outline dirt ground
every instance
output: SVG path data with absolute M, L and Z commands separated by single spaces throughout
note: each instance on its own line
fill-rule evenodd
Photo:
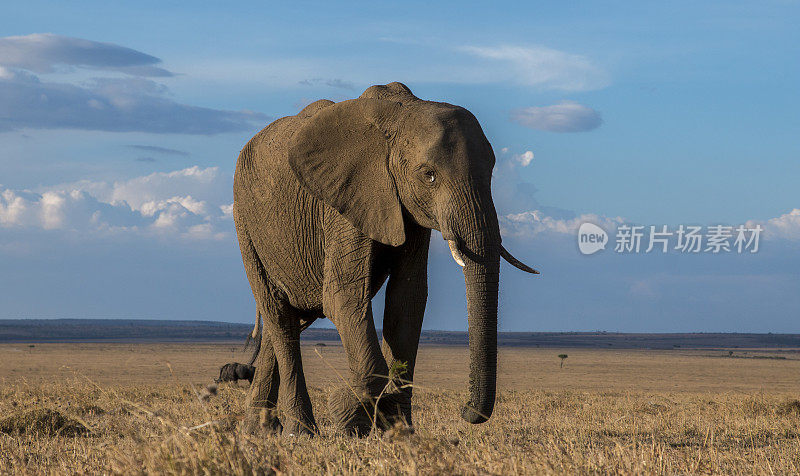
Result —
M 502 390 L 545 390 L 668 392 L 765 392 L 773 394 L 800 394 L 800 352 L 770 352 L 737 348 L 732 359 L 727 350 L 598 350 L 500 347 L 498 388 Z M 80 375 L 100 384 L 133 385 L 160 383 L 210 383 L 218 374 L 219 367 L 230 361 L 247 362 L 248 356 L 239 343 L 221 344 L 176 343 L 172 344 L 82 344 L 0 344 L 0 382 L 11 384 L 23 381 L 42 383 L 54 382 Z M 446 346 L 422 346 L 418 358 L 415 386 L 421 389 L 466 391 L 468 379 L 468 351 L 466 347 Z M 341 345 L 327 342 L 325 346 L 303 345 L 303 364 L 309 385 L 323 387 L 340 383 L 340 377 L 330 369 L 331 365 L 343 376 L 347 375 L 346 359 Z M 559 354 L 568 354 L 561 369 Z

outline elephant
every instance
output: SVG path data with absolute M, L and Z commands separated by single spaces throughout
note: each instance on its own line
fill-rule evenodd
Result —
M 336 103 L 324 99 L 311 103 L 294 116 L 279 118 L 255 135 L 240 152 L 235 169 L 233 215 L 245 270 L 262 323 L 261 347 L 247 404 L 251 432 L 264 427 L 290 435 L 318 433 L 303 371 L 299 336 L 316 319 L 328 317 L 339 332 L 350 370 L 349 383 L 329 394 L 328 405 L 336 425 L 350 435 L 360 435 L 401 422 L 412 426 L 411 404 L 414 370 L 427 296 L 427 266 L 431 229 L 440 231 L 455 261 L 463 268 L 467 299 L 470 367 L 469 398 L 460 415 L 469 423 L 485 423 L 493 412 L 496 388 L 498 280 L 501 257 L 522 271 L 539 273 L 515 258 L 502 246 L 498 220 L 491 194 L 491 176 L 496 158 L 476 118 L 462 107 L 417 98 L 403 83 L 370 86 L 360 97 Z M 371 300 L 386 282 L 382 345 L 378 338 L 372 314 Z
M 252 384 L 255 371 L 255 366 L 234 362 L 223 365 L 220 369 L 219 376 L 215 381 L 215 383 L 230 382 L 238 383 L 238 380 L 247 380 Z

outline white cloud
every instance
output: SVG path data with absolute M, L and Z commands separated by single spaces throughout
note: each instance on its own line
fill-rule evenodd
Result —
M 587 57 L 540 46 L 526 46 L 510 45 L 496 46 L 474 45 L 466 46 L 446 45 L 439 41 L 440 47 L 427 42 L 393 42 L 387 46 L 392 54 L 368 57 L 351 55 L 304 57 L 271 57 L 254 59 L 201 57 L 184 60 L 179 66 L 182 71 L 210 85 L 235 85 L 239 88 L 294 88 L 312 86 L 322 92 L 331 87 L 338 87 L 343 90 L 360 89 L 376 83 L 398 81 L 410 83 L 485 84 L 494 83 L 515 84 L 542 90 L 575 91 L 595 90 L 605 87 L 609 82 L 607 73 Z M 338 78 L 333 80 L 307 78 Z
M 172 73 L 156 65 L 161 63 L 160 59 L 135 50 L 114 44 L 46 33 L 21 36 L 0 37 L 0 65 L 23 69 L 39 73 L 53 73 L 59 67 L 80 67 L 118 71 L 137 76 L 173 76 Z
M 641 279 L 643 280 L 638 280 L 630 285 L 629 292 L 633 297 L 648 299 L 652 299 L 656 298 L 660 296 L 659 292 L 655 289 L 653 284 L 649 280 Z
M 576 235 L 581 223 L 590 222 L 596 224 L 610 234 L 615 230 L 617 225 L 624 222 L 621 217 L 610 217 L 593 214 L 584 214 L 568 219 L 555 218 L 547 215 L 538 209 L 521 213 L 504 215 L 499 218 L 502 234 L 508 236 L 528 237 L 543 233 L 551 233 Z
M 39 202 L 41 210 L 42 227 L 46 229 L 55 229 L 63 227 L 64 215 L 64 210 L 66 203 L 66 198 L 60 194 L 52 192 L 45 192 L 42 196 Z
M 612 217 L 594 214 L 585 214 L 569 218 L 554 217 L 547 206 L 542 209 L 537 209 L 520 213 L 502 215 L 499 218 L 502 234 L 508 236 L 529 237 L 543 233 L 553 233 L 574 236 L 582 223 L 588 222 L 596 224 L 602 228 L 610 235 L 614 234 L 618 225 L 627 223 L 622 217 Z M 800 207 L 780 216 L 764 221 L 750 220 L 745 223 L 745 227 L 753 228 L 757 225 L 762 226 L 763 231 L 761 237 L 765 239 L 782 239 L 792 241 L 800 241 Z
M 165 155 L 169 155 L 185 157 L 189 157 L 190 155 L 188 152 L 180 150 L 169 148 L 157 146 L 137 144 L 131 144 L 126 147 L 135 150 Z
M 233 214 L 233 203 L 229 204 L 223 205 L 221 205 L 219 207 L 224 216 L 227 216 L 232 218 Z
M 105 197 L 111 202 L 126 201 L 135 209 L 142 208 L 145 203 L 172 198 L 176 196 L 204 196 L 217 191 L 213 185 L 220 179 L 218 167 L 201 168 L 196 165 L 185 169 L 169 172 L 158 172 L 125 181 L 115 182 L 106 193 Z
M 200 134 L 205 135 L 253 129 L 270 118 L 266 115 L 244 111 L 227 111 L 180 104 L 168 98 L 166 88 L 159 84 L 142 78 L 106 78 L 79 85 L 42 81 L 35 75 L 18 71 L 0 77 L 0 131 L 25 128 L 40 129 L 74 129 L 119 132 L 133 132 Z
M 22 224 L 27 217 L 28 200 L 11 190 L 3 190 L 0 194 L 0 225 L 10 226 L 16 224 Z
M 569 91 L 579 91 L 597 89 L 606 86 L 608 81 L 605 73 L 596 66 L 585 56 L 569 53 L 541 46 L 522 46 L 504 45 L 495 47 L 481 46 L 471 46 L 461 47 L 462 51 L 482 59 L 490 60 L 494 67 L 489 70 L 496 72 L 495 80 L 502 81 L 510 79 L 514 82 L 544 89 L 553 89 Z
M 512 111 L 511 116 L 512 121 L 533 129 L 564 133 L 569 132 L 583 132 L 595 129 L 602 124 L 602 118 L 598 111 L 573 101 L 563 101 L 557 104 L 548 106 L 523 108 Z
M 522 154 L 516 155 L 514 156 L 514 160 L 521 164 L 524 167 L 528 166 L 532 161 L 534 159 L 534 155 L 532 151 L 527 151 Z
M 308 86 L 312 86 L 323 85 L 334 88 L 349 90 L 355 90 L 356 88 L 352 82 L 334 78 L 335 79 L 313 78 L 299 81 L 298 84 Z
M 195 215 L 206 215 L 206 202 L 196 200 L 189 196 L 182 197 L 177 195 L 166 200 L 152 201 L 142 204 L 140 211 L 145 216 L 154 216 L 157 212 L 169 209 L 174 206 L 178 206 L 183 209 Z
M 528 150 L 520 154 L 511 154 L 509 160 L 505 161 L 504 164 L 512 169 L 514 169 L 518 165 L 525 167 L 531 164 L 535 157 L 533 151 Z M 511 153 L 511 149 L 508 147 L 504 147 L 500 149 L 500 154 L 508 156 L 507 155 Z
M 229 200 L 229 181 L 219 176 L 217 167 L 203 168 L 195 166 L 186 169 L 149 175 L 112 183 L 84 181 L 52 187 L 38 193 L 30 191 L 0 190 L 0 227 L 72 231 L 88 236 L 105 235 L 112 233 L 133 233 L 141 235 L 174 237 L 196 239 L 222 239 L 230 236 L 232 229 L 232 205 L 224 203 Z
M 121 229 L 133 230 L 144 223 L 140 214 L 133 210 L 125 203 L 111 204 L 100 201 L 85 191 L 80 190 L 62 191 L 47 191 L 41 194 L 28 191 L 17 191 L 6 189 L 0 192 L 0 227 L 9 228 L 40 228 L 50 230 L 70 230 L 92 233 L 100 230 Z
M 752 228 L 759 224 L 763 227 L 763 235 L 765 239 L 770 239 L 781 238 L 789 240 L 800 240 L 800 208 L 796 208 L 787 213 L 771 219 L 764 221 L 751 220 L 746 223 L 747 228 Z
M 191 134 L 213 134 L 253 129 L 267 120 L 269 116 L 247 111 L 227 111 L 181 104 L 170 99 L 166 86 L 144 78 L 148 76 L 173 76 L 170 72 L 153 65 L 161 63 L 159 59 L 122 46 L 48 34 L 0 38 L 0 132 L 25 128 L 38 129 L 73 129 L 124 132 L 178 133 Z M 84 68 L 110 70 L 128 75 L 124 77 L 97 78 L 81 83 L 55 82 L 43 81 L 36 75 L 57 72 L 64 69 Z

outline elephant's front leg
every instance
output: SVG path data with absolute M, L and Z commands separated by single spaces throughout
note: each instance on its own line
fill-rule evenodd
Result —
M 431 230 L 408 226 L 406 243 L 394 252 L 391 267 L 391 274 L 387 285 L 383 325 L 383 353 L 390 370 L 393 388 L 399 389 L 402 396 L 397 403 L 397 407 L 382 409 L 386 414 L 401 414 L 407 425 L 412 425 L 411 409 L 412 387 L 419 341 L 427 298 L 427 261 Z
M 332 393 L 329 398 L 330 410 L 338 426 L 349 434 L 364 435 L 370 432 L 375 417 L 374 404 L 376 398 L 386 389 L 388 369 L 380 348 L 372 314 L 369 292 L 373 245 L 370 239 L 360 237 L 354 233 L 351 240 L 342 240 L 333 244 L 326 253 L 325 278 L 323 289 L 323 305 L 325 314 L 337 327 L 347 356 L 351 377 L 345 386 Z
M 373 425 L 373 420 L 378 419 L 375 423 L 380 427 L 385 427 L 382 415 L 376 414 L 374 406 L 377 398 L 386 390 L 388 369 L 380 350 L 372 316 L 371 307 L 368 303 L 365 311 L 359 319 L 343 318 L 334 321 L 340 334 L 347 356 L 351 377 L 349 382 L 332 393 L 329 398 L 330 410 L 339 427 L 349 434 L 364 436 L 369 433 Z

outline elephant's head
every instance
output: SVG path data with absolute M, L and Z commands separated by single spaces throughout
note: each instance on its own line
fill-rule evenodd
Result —
M 293 137 L 289 150 L 289 161 L 300 182 L 313 194 L 337 210 L 356 227 L 373 239 L 391 246 L 400 246 L 405 242 L 405 221 L 412 221 L 424 227 L 439 230 L 448 243 L 454 259 L 463 269 L 467 293 L 470 350 L 470 399 L 461 416 L 472 424 L 487 421 L 493 410 L 496 386 L 498 277 L 500 256 L 519 268 L 532 273 L 536 271 L 517 261 L 502 247 L 498 221 L 491 195 L 491 177 L 495 159 L 492 149 L 475 117 L 466 109 L 448 104 L 420 100 L 402 83 L 368 88 L 360 98 L 331 105 L 317 112 Z

